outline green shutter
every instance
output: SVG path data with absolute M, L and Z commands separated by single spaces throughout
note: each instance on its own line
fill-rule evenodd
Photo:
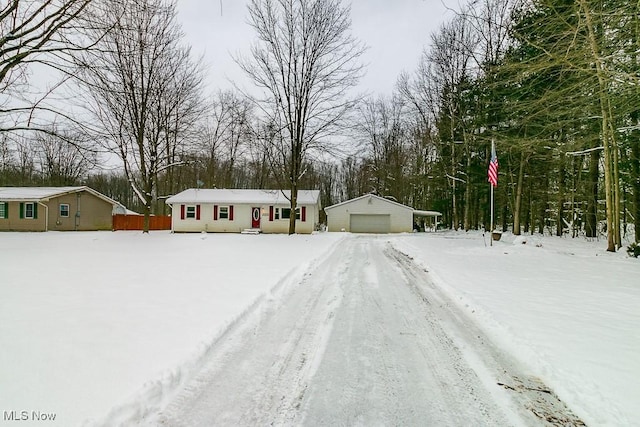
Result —
M 35 201 L 33 204 L 33 218 L 36 219 L 37 219 L 37 207 L 38 205 Z
M 20 220 L 24 218 L 24 202 L 20 202 L 19 213 Z
M 9 209 L 9 202 L 4 202 L 5 208 L 5 214 L 4 218 L 7 219 L 8 219 Z

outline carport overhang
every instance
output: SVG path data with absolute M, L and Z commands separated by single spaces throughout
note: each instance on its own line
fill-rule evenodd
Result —
M 414 210 L 413 212 L 414 222 L 416 218 L 433 218 L 435 223 L 434 226 L 434 230 L 438 231 L 437 230 L 438 222 L 438 218 L 442 216 L 442 213 L 436 211 Z

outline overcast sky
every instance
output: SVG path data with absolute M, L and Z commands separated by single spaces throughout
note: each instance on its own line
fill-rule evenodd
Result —
M 414 71 L 424 45 L 429 43 L 430 34 L 451 17 L 453 13 L 446 8 L 457 8 L 458 0 L 352 0 L 352 33 L 369 47 L 363 61 L 367 65 L 367 72 L 361 81 L 361 89 L 376 94 L 390 94 L 401 71 Z M 230 55 L 247 54 L 254 39 L 254 33 L 247 23 L 246 0 L 180 0 L 178 4 L 179 18 L 186 36 L 186 42 L 192 46 L 194 56 L 204 55 L 204 61 L 208 68 L 208 86 L 210 90 L 231 88 L 230 80 L 239 81 L 242 88 L 250 85 Z

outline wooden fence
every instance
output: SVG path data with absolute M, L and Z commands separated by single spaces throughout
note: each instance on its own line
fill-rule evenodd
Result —
M 144 215 L 131 215 L 117 214 L 113 216 L 113 230 L 143 230 L 144 219 Z M 149 221 L 149 230 L 171 230 L 171 216 L 150 216 Z

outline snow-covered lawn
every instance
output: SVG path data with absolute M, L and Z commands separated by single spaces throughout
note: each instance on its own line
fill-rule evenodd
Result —
M 199 359 L 224 329 L 282 280 L 300 280 L 310 262 L 319 257 L 344 236 L 339 234 L 281 235 L 171 234 L 167 232 L 153 232 L 147 235 L 137 232 L 50 232 L 46 233 L 0 233 L 0 406 L 0 425 L 14 424 L 6 418 L 21 419 L 24 415 L 31 421 L 34 411 L 55 414 L 55 422 L 46 425 L 73 426 L 105 423 L 109 425 L 133 412 L 150 410 L 159 403 L 200 364 Z
M 343 233 L 323 233 L 309 236 L 192 234 L 122 232 L 52 233 L 0 233 L 0 426 L 12 424 L 5 416 L 32 416 L 32 411 L 56 414 L 56 426 L 115 425 L 119 421 L 158 407 L 202 365 L 206 352 L 225 329 L 264 297 L 275 298 L 268 290 L 300 282 L 310 265 L 318 265 L 341 239 L 351 237 Z M 486 248 L 480 233 L 436 232 L 383 237 L 428 269 L 437 283 L 504 349 L 511 352 L 560 395 L 589 425 L 638 425 L 640 410 L 640 260 L 627 257 L 625 252 L 606 253 L 604 243 L 553 237 L 523 239 L 508 235 Z
M 501 347 L 513 354 L 555 391 L 589 425 L 629 426 L 638 424 L 640 417 L 640 259 L 629 258 L 624 250 L 617 253 L 606 253 L 606 242 L 588 242 L 583 239 L 503 235 L 502 239 L 490 247 L 487 234 L 486 247 L 481 233 L 445 232 L 398 236 L 390 239 L 396 248 L 411 256 L 429 270 L 435 281 L 451 295 Z

